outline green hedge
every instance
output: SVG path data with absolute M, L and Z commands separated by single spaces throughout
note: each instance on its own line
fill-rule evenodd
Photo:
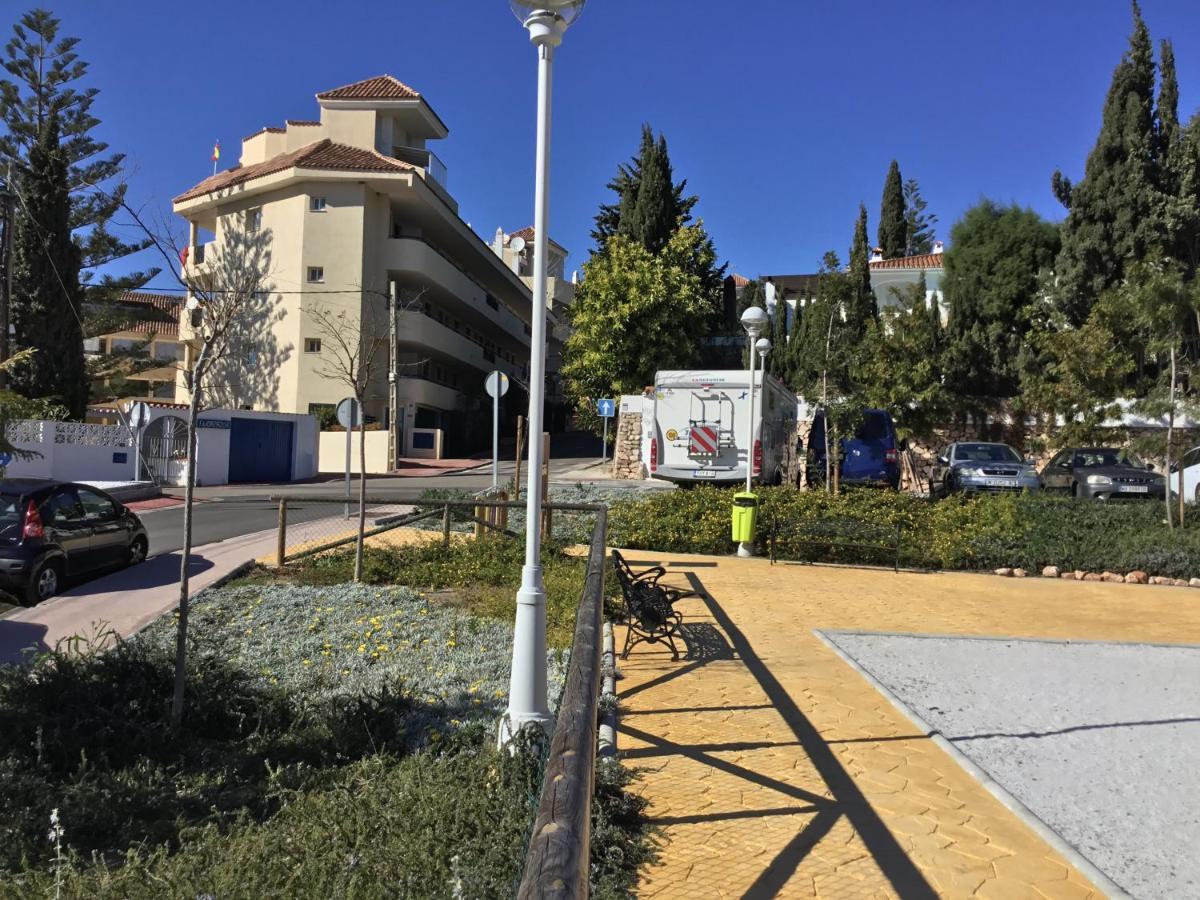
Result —
M 820 562 L 892 562 L 888 530 L 901 526 L 901 564 L 918 567 L 978 570 L 1014 565 L 1034 572 L 1047 565 L 1091 571 L 1144 571 L 1149 574 L 1183 578 L 1200 576 L 1200 508 L 1189 507 L 1188 528 L 1167 529 L 1161 502 L 1100 503 L 1043 495 L 1001 495 L 970 498 L 956 496 L 935 502 L 905 494 L 876 490 L 849 490 L 838 496 L 783 488 L 761 488 L 757 552 L 768 552 L 771 532 L 777 534 L 776 553 L 781 558 Z M 690 490 L 663 492 L 644 498 L 615 502 L 610 513 L 610 544 L 627 548 L 720 555 L 732 552 L 730 512 L 733 491 L 703 486 Z M 801 542 L 832 529 L 833 546 L 817 546 Z M 863 542 L 880 545 L 878 553 L 838 545 Z

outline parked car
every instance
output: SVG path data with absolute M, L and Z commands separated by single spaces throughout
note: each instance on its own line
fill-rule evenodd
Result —
M 106 493 L 91 486 L 53 480 L 12 478 L 0 480 L 0 586 L 32 605 L 56 595 L 68 578 L 141 562 L 146 558 L 149 545 L 147 533 L 139 518 Z
M 839 475 L 841 484 L 877 486 L 898 489 L 900 480 L 899 452 L 904 449 L 903 442 L 898 439 L 892 418 L 886 410 L 866 409 L 853 437 L 841 439 L 842 458 Z M 806 462 L 806 482 L 811 486 L 824 483 L 826 462 L 826 417 L 824 411 L 817 411 L 809 435 Z
M 1171 482 L 1173 491 L 1178 495 L 1177 472 L 1181 466 L 1183 470 L 1183 497 L 1200 505 L 1200 446 L 1186 452 L 1177 464 L 1172 467 L 1172 473 Z
M 1105 500 L 1110 499 L 1165 499 L 1166 481 L 1163 475 L 1153 472 L 1153 465 L 1144 463 L 1127 450 L 1101 447 L 1079 447 L 1064 449 L 1054 456 L 1041 472 L 1045 489 L 1067 493 L 1075 497 Z
M 951 444 L 938 456 L 930 478 L 930 496 L 945 496 L 955 492 L 975 493 L 988 492 L 1036 492 L 1042 489 L 1042 481 L 1033 462 L 1026 460 L 1012 447 L 1003 443 L 985 442 L 957 442 Z

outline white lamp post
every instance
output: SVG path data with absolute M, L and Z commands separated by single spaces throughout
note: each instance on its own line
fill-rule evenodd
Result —
M 549 161 L 553 54 L 567 28 L 579 17 L 587 0 L 509 0 L 514 13 L 528 31 L 538 54 L 537 142 L 536 147 L 534 234 L 534 263 L 531 320 L 531 353 L 529 395 L 529 454 L 526 529 L 526 555 L 522 573 L 522 584 L 517 594 L 512 665 L 508 709 L 500 728 L 500 743 L 504 744 L 530 723 L 548 732 L 552 718 L 548 707 L 546 661 L 546 600 L 540 556 L 541 522 L 543 410 L 545 389 Z
M 761 307 L 751 306 L 744 311 L 740 319 L 742 325 L 747 333 L 749 342 L 749 385 L 749 409 L 747 429 L 746 482 L 746 491 L 751 493 L 753 477 L 753 453 L 755 429 L 755 380 L 757 340 L 767 322 L 767 314 Z M 751 544 L 740 541 L 737 553 L 740 558 L 752 556 Z

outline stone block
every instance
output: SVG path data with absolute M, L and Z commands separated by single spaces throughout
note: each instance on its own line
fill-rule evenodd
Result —
M 1138 584 L 1147 584 L 1149 580 L 1147 573 L 1139 570 L 1136 570 L 1127 574 L 1124 579 L 1125 583 Z
M 1012 568 L 1002 567 L 994 570 L 994 574 L 1007 577 L 1014 574 Z
M 1012 577 L 1022 578 L 1027 577 L 1027 573 L 1025 569 L 1017 567 L 1012 570 Z
M 1053 578 L 1060 578 L 1060 571 L 1058 567 L 1050 565 L 1043 568 L 1042 573 L 1042 577 Z

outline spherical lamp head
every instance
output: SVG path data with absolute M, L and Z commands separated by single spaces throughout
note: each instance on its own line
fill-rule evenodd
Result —
M 756 348 L 759 355 L 766 356 L 772 348 L 772 343 L 769 339 L 764 337 L 757 340 L 756 343 Z
M 510 0 L 510 6 L 517 19 L 529 30 L 532 41 L 536 44 L 546 44 L 556 47 L 561 41 L 563 32 L 579 18 L 587 0 Z
M 744 311 L 740 318 L 741 323 L 746 332 L 752 339 L 756 339 L 761 333 L 767 322 L 767 314 L 761 307 L 755 306 L 751 306 Z

